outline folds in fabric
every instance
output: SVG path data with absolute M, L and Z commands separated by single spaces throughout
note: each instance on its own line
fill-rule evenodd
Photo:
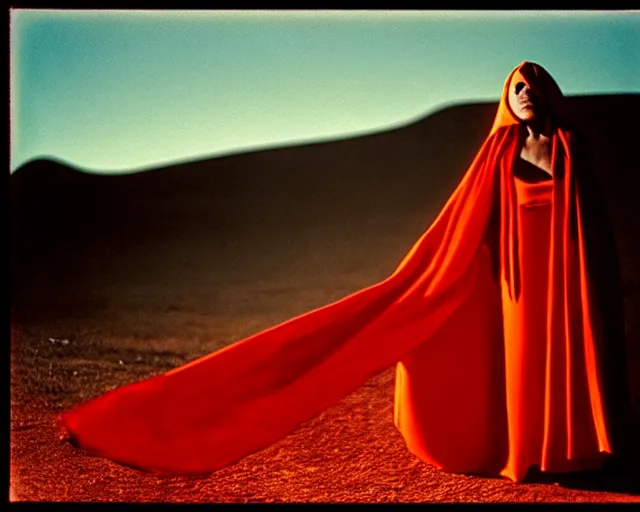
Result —
M 434 222 L 414 245 L 390 277 L 337 302 L 302 315 L 162 375 L 114 390 L 63 413 L 59 420 L 76 444 L 89 451 L 128 465 L 165 474 L 204 474 L 229 464 L 280 439 L 305 421 L 356 389 L 374 375 L 398 362 L 403 356 L 432 337 L 470 293 L 481 269 L 478 257 L 491 207 L 495 168 L 490 163 L 501 150 L 505 137 L 492 136 L 483 145 L 468 171 Z

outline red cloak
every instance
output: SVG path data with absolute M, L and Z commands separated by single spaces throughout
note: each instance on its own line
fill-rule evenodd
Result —
M 272 444 L 365 383 L 370 378 L 398 362 L 395 421 L 412 452 L 448 471 L 506 476 L 520 481 L 529 465 L 539 463 L 543 470 L 565 470 L 564 461 L 590 464 L 602 452 L 612 452 L 608 422 L 603 405 L 603 377 L 597 354 L 602 353 L 603 331 L 585 250 L 584 212 L 576 173 L 572 133 L 562 125 L 562 93 L 541 66 L 523 63 L 507 77 L 494 126 L 444 208 L 388 278 L 326 306 L 294 318 L 164 374 L 113 390 L 63 413 L 58 421 L 73 442 L 90 452 L 130 466 L 166 475 L 208 474 Z M 558 124 L 552 137 L 553 182 L 549 250 L 536 256 L 549 262 L 549 281 L 545 336 L 537 340 L 546 352 L 539 457 L 532 456 L 522 414 L 513 408 L 527 387 L 517 369 L 522 368 L 522 337 L 527 330 L 504 322 L 505 301 L 522 311 L 528 289 L 520 287 L 526 274 L 519 251 L 517 194 L 511 170 L 523 142 L 523 127 L 508 108 L 508 87 L 515 74 L 543 92 Z

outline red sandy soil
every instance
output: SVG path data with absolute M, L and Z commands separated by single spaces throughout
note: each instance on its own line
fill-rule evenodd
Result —
M 198 353 L 189 355 L 179 352 L 188 345 L 178 339 L 153 342 L 149 339 L 131 339 L 125 344 L 91 329 L 78 329 L 79 335 L 65 344 L 60 341 L 51 342 L 39 328 L 18 328 L 13 329 L 12 372 L 10 501 L 85 502 L 168 502 L 190 503 L 213 502 L 327 502 L 640 502 L 640 497 L 629 484 L 618 492 L 599 490 L 597 476 L 585 476 L 563 485 L 553 481 L 515 484 L 507 480 L 444 473 L 423 462 L 409 452 L 393 423 L 393 398 L 394 370 L 390 368 L 347 397 L 276 444 L 206 478 L 160 477 L 124 467 L 105 459 L 94 457 L 59 440 L 54 418 L 61 409 L 115 386 L 166 370 L 205 351 L 204 347 L 188 349 Z

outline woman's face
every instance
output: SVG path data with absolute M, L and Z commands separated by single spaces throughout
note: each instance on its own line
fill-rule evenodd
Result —
M 508 96 L 509 105 L 514 115 L 523 122 L 530 122 L 538 119 L 544 114 L 544 105 L 542 95 L 537 91 L 535 86 L 530 85 L 533 81 L 528 79 L 518 70 L 512 78 L 509 90 L 509 98 Z

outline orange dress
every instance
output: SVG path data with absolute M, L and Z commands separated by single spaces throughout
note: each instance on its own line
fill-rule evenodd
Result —
M 86 450 L 136 468 L 168 475 L 206 475 L 276 442 L 380 372 L 397 364 L 394 420 L 412 452 L 445 470 L 507 477 L 520 482 L 529 466 L 538 464 L 544 472 L 590 467 L 605 453 L 612 453 L 610 417 L 606 413 L 602 366 L 605 343 L 601 314 L 603 296 L 590 277 L 594 264 L 586 247 L 592 223 L 583 219 L 600 215 L 601 204 L 584 202 L 572 134 L 562 122 L 562 94 L 552 78 L 537 64 L 521 63 L 507 78 L 492 130 L 444 207 L 388 278 L 326 306 L 303 314 L 164 374 L 116 389 L 61 413 L 59 422 L 67 437 Z M 551 137 L 554 182 L 532 185 L 513 180 L 512 169 L 522 146 L 523 127 L 508 109 L 507 95 L 512 79 L 524 80 L 542 91 L 559 123 Z M 492 212 L 498 212 L 498 229 L 490 229 Z
M 573 431 L 582 435 L 578 441 L 579 460 L 568 460 L 566 430 L 547 428 L 545 420 L 545 404 L 548 398 L 566 395 L 564 359 L 563 348 L 548 342 L 547 329 L 548 289 L 554 284 L 549 282 L 549 262 L 553 188 L 559 185 L 563 178 L 529 182 L 513 173 L 518 210 L 517 220 L 522 292 L 518 301 L 511 300 L 504 288 L 502 295 L 503 326 L 506 339 L 511 341 L 505 345 L 506 402 L 508 423 L 509 455 L 506 465 L 501 474 L 515 480 L 521 480 L 530 466 L 534 465 L 547 472 L 564 472 L 597 467 L 602 463 L 603 455 L 599 450 L 597 436 L 590 416 L 588 386 L 584 373 L 577 384 L 570 390 L 577 414 L 572 420 L 582 427 Z M 553 452 L 551 458 L 544 452 L 550 444 L 563 448 Z M 532 166 L 523 160 L 516 158 L 516 166 Z M 560 340 L 565 332 L 558 332 Z
M 477 257 L 481 269 L 472 285 L 473 291 L 430 340 L 413 351 L 398 364 L 396 382 L 395 421 L 411 452 L 444 471 L 482 475 L 501 475 L 515 481 L 522 481 L 530 467 L 535 466 L 546 472 L 556 473 L 598 468 L 611 451 L 608 434 L 600 417 L 601 395 L 593 393 L 594 367 L 586 358 L 575 316 L 582 304 L 577 295 L 579 276 L 565 267 L 554 248 L 554 205 L 561 212 L 567 180 L 559 171 L 556 178 L 527 182 L 518 171 L 527 166 L 535 168 L 515 155 L 503 160 L 501 188 L 505 196 L 512 190 L 515 208 L 502 223 L 502 228 L 512 220 L 517 259 L 518 295 L 506 283 L 506 257 L 500 261 L 501 279 L 493 278 L 491 253 L 497 250 L 491 237 L 486 237 Z M 569 238 L 565 241 L 555 236 L 567 250 L 567 257 L 577 271 L 578 245 Z M 556 215 L 555 227 L 562 229 L 564 215 Z M 504 213 L 511 209 L 506 199 L 499 208 Z M 572 288 L 567 291 L 557 280 L 565 282 Z

